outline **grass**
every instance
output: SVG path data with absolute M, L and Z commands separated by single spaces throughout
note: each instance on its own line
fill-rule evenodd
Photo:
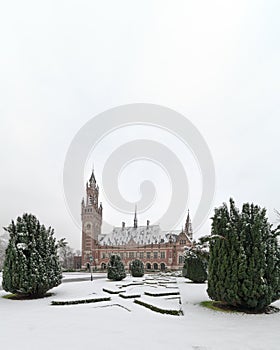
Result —
M 227 305 L 225 304 L 220 303 L 222 302 L 212 301 L 203 301 L 199 303 L 202 306 L 210 309 L 216 311 L 217 311 L 232 313 L 237 311 L 232 309 Z
M 236 313 L 257 314 L 270 314 L 279 312 L 280 310 L 279 308 L 272 306 L 267 306 L 265 309 L 261 310 L 247 309 L 233 306 L 222 302 L 214 301 L 204 301 L 199 304 L 202 306 L 208 308 L 212 310 L 217 311 L 229 313 Z
M 16 300 L 31 300 L 44 298 L 49 297 L 53 295 L 53 293 L 46 293 L 45 295 L 41 296 L 32 296 L 21 294 L 14 294 L 10 293 L 5 295 L 1 297 L 5 299 Z

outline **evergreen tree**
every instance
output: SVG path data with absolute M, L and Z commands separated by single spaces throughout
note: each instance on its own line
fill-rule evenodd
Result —
M 119 255 L 112 254 L 108 265 L 108 271 L 107 275 L 108 279 L 116 281 L 119 281 L 125 278 L 126 276 L 126 274 L 124 266 Z
M 144 275 L 144 266 L 143 262 L 137 259 L 136 259 L 131 262 L 131 273 L 133 277 L 143 277 Z
M 235 206 L 234 201 L 230 198 L 230 209 L 225 203 L 219 208 L 215 209 L 215 213 L 212 219 L 212 238 L 210 242 L 210 250 L 208 284 L 208 293 L 211 299 L 224 302 L 230 305 L 240 308 L 256 310 L 262 310 L 271 303 L 279 298 L 280 294 L 280 266 L 279 245 L 277 239 L 277 235 L 279 235 L 279 227 L 273 230 L 266 217 L 266 210 L 252 204 L 244 204 L 240 213 Z
M 186 250 L 183 271 L 183 276 L 187 278 L 196 283 L 204 283 L 207 279 L 207 256 L 206 252 L 201 251 L 199 248 L 194 246 L 194 247 Z
M 22 218 L 18 217 L 16 223 L 13 221 L 5 230 L 10 233 L 10 237 L 5 258 L 3 270 L 3 279 L 2 283 L 3 289 L 12 293 L 36 298 L 44 296 L 47 291 L 61 283 L 62 275 L 57 253 L 57 247 L 55 241 L 53 228 L 46 229 L 45 226 L 40 224 L 36 217 L 30 214 L 23 214 Z

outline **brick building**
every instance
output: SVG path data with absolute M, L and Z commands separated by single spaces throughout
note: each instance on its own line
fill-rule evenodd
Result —
M 121 227 L 116 227 L 108 234 L 101 234 L 103 208 L 101 202 L 99 205 L 99 189 L 93 171 L 86 185 L 86 200 L 82 199 L 81 208 L 82 232 L 82 268 L 88 268 L 91 266 L 95 269 L 106 269 L 111 254 L 119 254 L 127 269 L 132 260 L 137 259 L 142 260 L 146 270 L 177 270 L 183 267 L 183 258 L 185 246 L 191 246 L 192 234 L 192 227 L 189 214 L 188 213 L 184 229 L 181 231 L 162 231 L 159 225 L 150 225 L 149 219 L 145 226 L 138 225 L 137 212 L 135 211 L 133 226 L 127 226 L 123 222 Z

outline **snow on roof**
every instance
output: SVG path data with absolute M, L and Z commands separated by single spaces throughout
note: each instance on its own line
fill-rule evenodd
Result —
M 135 244 L 140 245 L 156 244 L 169 242 L 171 236 L 173 242 L 178 233 L 162 231 L 159 225 L 149 225 L 149 227 L 145 226 L 140 226 L 136 228 L 132 227 L 115 227 L 111 233 L 107 234 L 99 235 L 99 243 L 102 245 L 120 246 L 121 245 L 131 245 Z

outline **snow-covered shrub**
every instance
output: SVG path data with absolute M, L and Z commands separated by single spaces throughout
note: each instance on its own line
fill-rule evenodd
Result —
M 189 279 L 195 283 L 204 283 L 207 279 L 207 259 L 201 254 L 200 254 L 199 250 L 194 247 L 186 250 L 185 254 L 185 258 L 183 270 L 183 276 Z
M 60 284 L 62 279 L 61 270 L 58 259 L 56 242 L 55 244 L 54 232 L 50 227 L 46 230 L 45 226 L 40 224 L 36 217 L 30 214 L 24 214 L 22 217 L 18 217 L 16 223 L 13 221 L 5 230 L 9 232 L 10 236 L 9 242 L 6 251 L 3 272 L 3 280 L 2 285 L 4 290 L 12 293 L 34 297 L 42 297 L 50 289 Z
M 208 284 L 208 293 L 211 299 L 224 302 L 235 307 L 249 309 L 258 311 L 262 310 L 271 303 L 280 297 L 280 252 L 277 237 L 280 227 L 273 230 L 266 217 L 266 210 L 252 204 L 244 203 L 241 213 L 235 206 L 234 201 L 230 198 L 230 209 L 225 203 L 220 207 L 215 209 L 215 213 L 212 219 L 212 238 L 210 242 L 210 250 Z
M 107 275 L 108 279 L 116 281 L 119 281 L 125 278 L 126 276 L 124 265 L 121 260 L 120 256 L 115 254 L 112 254 L 108 265 L 108 271 Z
M 133 277 L 143 277 L 144 275 L 144 265 L 142 261 L 137 259 L 136 259 L 131 262 L 131 273 Z

